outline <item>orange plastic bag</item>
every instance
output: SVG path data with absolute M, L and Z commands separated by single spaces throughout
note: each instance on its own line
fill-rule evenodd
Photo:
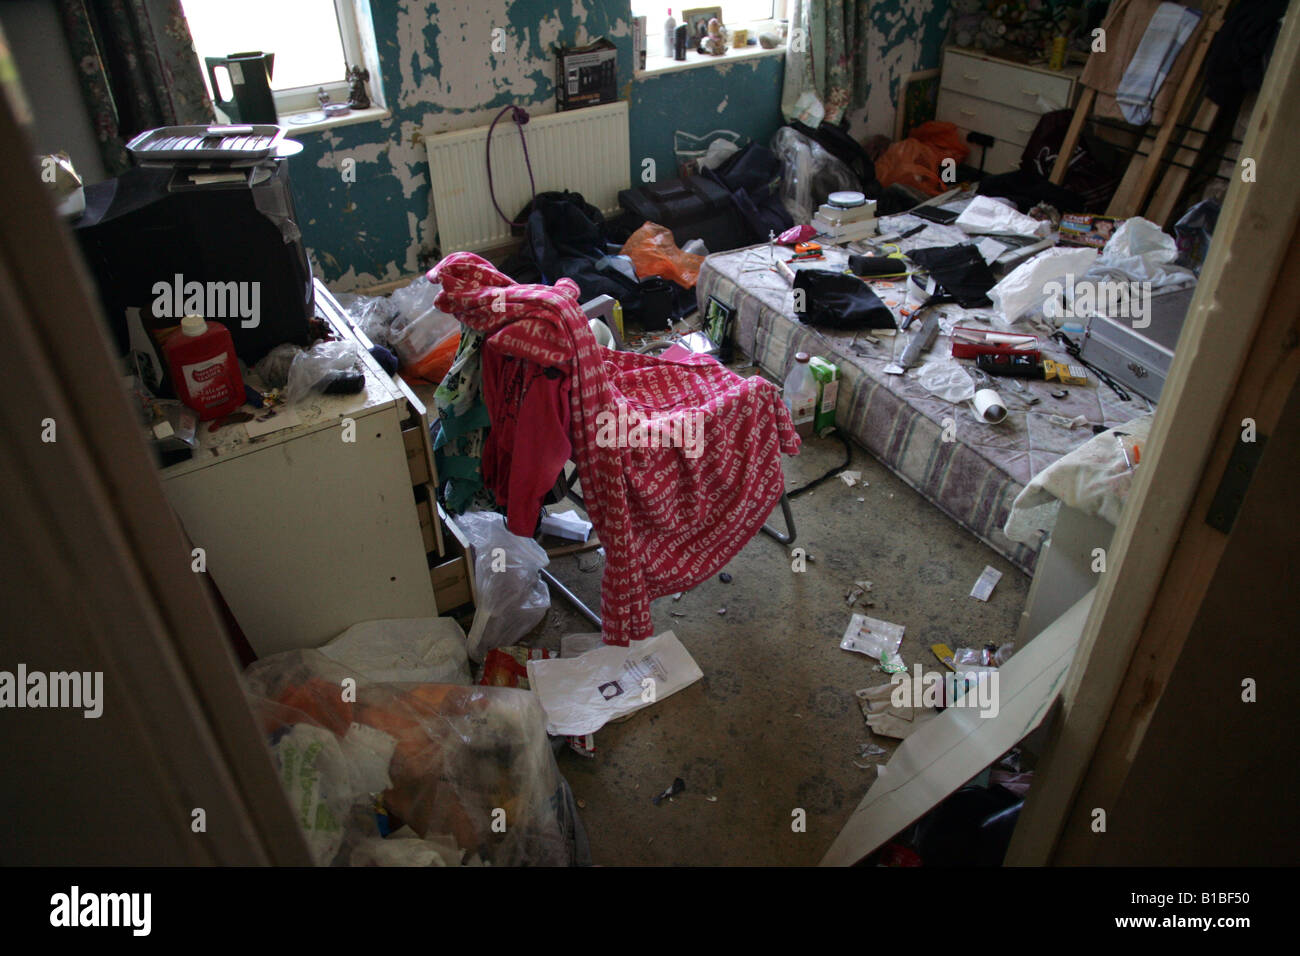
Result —
M 440 384 L 447 374 L 458 350 L 460 342 L 460 333 L 456 332 L 445 337 L 424 356 L 415 362 L 400 368 L 399 373 L 408 384 Z
M 917 126 L 908 138 L 890 145 L 876 164 L 876 175 L 883 188 L 898 183 L 920 190 L 931 197 L 944 192 L 952 185 L 941 180 L 942 161 L 949 158 L 960 164 L 967 156 L 970 149 L 962 142 L 959 129 L 951 123 L 932 121 Z
M 971 152 L 969 146 L 964 142 L 959 129 L 953 123 L 934 121 L 929 121 L 914 128 L 909 134 L 909 138 L 917 140 L 933 148 L 941 158 L 951 158 L 961 164 Z
M 683 252 L 676 246 L 671 232 L 666 227 L 647 221 L 628 238 L 621 251 L 630 258 L 639 278 L 644 279 L 650 276 L 657 276 L 667 279 L 687 288 L 695 287 L 703 256 Z

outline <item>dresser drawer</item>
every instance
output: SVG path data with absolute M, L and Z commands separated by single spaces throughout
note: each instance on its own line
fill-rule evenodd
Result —
M 1052 75 L 1035 70 L 985 59 L 952 50 L 946 52 L 941 78 L 941 88 L 1038 114 L 1070 106 L 1073 83 L 1071 75 Z
M 1016 109 L 943 88 L 939 94 L 936 119 L 990 135 L 998 139 L 1022 146 L 1026 145 L 1040 118 L 1038 114 Z

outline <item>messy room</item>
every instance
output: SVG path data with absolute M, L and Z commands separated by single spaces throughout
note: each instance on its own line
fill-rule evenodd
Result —
M 0 286 L 11 401 L 0 415 L 7 482 L 0 757 L 9 767 L 4 864 L 379 867 L 1208 867 L 1294 863 L 1300 846 L 1288 799 L 1300 782 L 1279 675 L 1298 625 L 1287 555 L 1295 551 L 1300 191 L 1288 137 L 1300 125 L 1299 24 L 1283 0 L 734 0 L 688 9 L 622 0 L 18 0 L 0 6 L 5 211 Z M 1100 916 L 1168 914 L 1126 896 Z M 1207 918 L 1249 918 L 1248 900 L 1221 900 Z

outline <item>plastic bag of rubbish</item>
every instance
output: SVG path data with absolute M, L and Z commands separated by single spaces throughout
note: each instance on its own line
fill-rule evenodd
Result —
M 1041 252 L 1020 265 L 993 286 L 988 295 L 998 313 L 995 320 L 1006 328 L 1040 307 L 1054 294 L 1053 284 L 1059 284 L 1062 290 L 1068 285 L 1067 276 L 1083 277 L 1098 259 L 1097 250 L 1089 248 L 1069 248 L 1055 247 Z
M 371 680 L 460 684 L 471 683 L 465 646 L 466 636 L 454 619 L 447 617 L 389 619 L 361 622 L 350 627 L 319 649 L 325 656 Z
M 345 310 L 356 327 L 360 329 L 372 343 L 391 349 L 390 328 L 399 311 L 388 297 L 376 296 L 372 297 L 358 296 L 345 306 Z
M 467 640 L 469 658 L 480 663 L 489 650 L 514 644 L 540 623 L 550 605 L 549 589 L 538 572 L 550 562 L 545 552 L 533 539 L 516 536 L 506 528 L 504 516 L 493 512 L 465 512 L 456 522 L 468 538 L 475 556 L 476 612 Z
M 328 341 L 317 343 L 294 358 L 288 372 L 285 394 L 286 402 L 292 404 L 302 400 L 313 392 L 336 394 L 354 394 L 364 389 L 365 375 L 361 370 L 358 350 L 353 343 L 345 341 Z
M 948 359 L 928 362 L 918 370 L 918 380 L 928 391 L 947 401 L 958 403 L 973 399 L 976 391 L 974 382 L 964 367 L 955 361 Z
M 325 865 L 567 865 L 586 862 L 580 823 L 544 730 L 545 716 L 536 695 L 516 689 L 402 681 L 375 682 L 314 650 L 295 650 L 269 656 L 250 665 L 243 675 L 247 693 L 271 745 L 283 783 L 318 863 Z

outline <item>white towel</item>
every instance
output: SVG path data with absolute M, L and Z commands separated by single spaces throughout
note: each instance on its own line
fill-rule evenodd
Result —
M 1197 26 L 1202 13 L 1167 1 L 1161 4 L 1153 16 L 1134 55 L 1125 72 L 1116 93 L 1116 100 L 1125 119 L 1134 125 L 1145 125 L 1150 121 L 1152 104 L 1179 53 Z

